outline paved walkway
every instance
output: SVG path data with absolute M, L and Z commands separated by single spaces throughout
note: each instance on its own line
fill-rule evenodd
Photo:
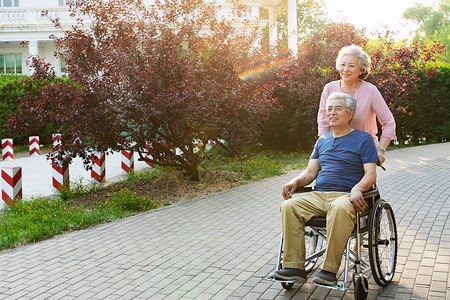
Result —
M 68 234 L 16 249 L 0 253 L 0 299 L 326 299 L 353 299 L 352 291 L 342 292 L 316 287 L 310 283 L 285 291 L 280 285 L 263 279 L 274 269 L 280 229 L 279 205 L 282 201 L 280 194 L 281 186 L 295 174 L 291 173 L 186 202 L 173 206 Z M 379 171 L 378 184 L 383 198 L 388 199 L 394 209 L 400 238 L 397 269 L 393 282 L 382 290 L 371 281 L 368 299 L 450 299 L 450 269 L 450 143 L 445 143 L 387 152 L 386 172 Z

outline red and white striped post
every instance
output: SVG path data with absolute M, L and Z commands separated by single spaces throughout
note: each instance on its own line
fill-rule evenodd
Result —
M 121 151 L 121 166 L 122 172 L 123 174 L 127 174 L 134 170 L 134 151 L 122 150 Z
M 11 167 L 3 167 L 1 172 L 2 182 L 2 198 L 5 203 L 13 207 L 15 198 L 22 198 L 22 172 L 21 167 L 17 166 Z
M 2 139 L 2 156 L 3 160 L 12 160 L 14 156 L 13 153 L 13 139 Z
M 69 169 L 69 164 L 66 162 L 61 162 L 56 160 L 52 162 L 52 185 L 55 191 L 60 191 L 64 188 L 68 188 L 70 186 Z M 52 151 L 55 152 L 60 151 L 62 144 L 62 135 L 58 133 L 52 135 Z
M 149 159 L 153 159 L 152 155 L 150 154 L 151 152 L 151 145 L 150 143 L 146 143 L 146 149 L 147 153 L 143 155 L 145 156 L 145 157 Z M 154 168 L 154 164 L 153 162 L 145 161 L 145 162 L 150 168 Z
M 91 177 L 93 182 L 96 183 L 101 183 L 105 182 L 105 158 L 106 156 L 104 152 L 98 152 L 96 151 L 92 153 L 92 159 L 93 163 L 91 171 Z
M 52 134 L 52 143 L 53 141 L 52 147 L 52 151 L 54 152 L 60 150 L 62 143 L 62 138 L 61 134 L 57 134 Z
M 52 181 L 53 187 L 56 191 L 60 191 L 64 188 L 68 188 L 70 186 L 69 173 L 69 164 L 66 162 L 53 161 L 55 162 L 52 162 Z
M 30 136 L 29 139 L 29 148 L 30 156 L 39 156 L 40 154 L 39 136 Z

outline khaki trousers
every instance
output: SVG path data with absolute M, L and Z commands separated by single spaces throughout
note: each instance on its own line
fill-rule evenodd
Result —
M 356 220 L 356 212 L 353 206 L 350 202 L 350 194 L 341 192 L 313 192 L 297 194 L 292 198 L 283 202 L 280 209 L 282 216 L 283 246 L 283 268 L 290 268 L 305 269 L 305 240 L 304 233 L 305 223 L 314 217 L 326 217 L 327 221 L 327 247 L 323 264 L 322 269 L 336 274 L 339 269 L 347 241 L 353 230 Z

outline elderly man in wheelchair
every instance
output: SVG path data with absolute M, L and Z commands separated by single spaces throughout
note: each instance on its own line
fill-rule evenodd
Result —
M 321 270 L 317 272 L 312 280 L 317 284 L 325 286 L 335 286 L 337 282 L 337 273 L 340 267 L 342 258 L 350 237 L 355 229 L 355 224 L 359 223 L 359 218 L 368 208 L 368 203 L 362 194 L 374 186 L 376 180 L 377 152 L 372 136 L 364 132 L 352 129 L 349 125 L 356 109 L 356 100 L 344 93 L 334 93 L 329 96 L 326 109 L 327 119 L 332 131 L 319 138 L 316 143 L 307 168 L 299 175 L 283 186 L 282 195 L 285 200 L 281 206 L 282 224 L 282 263 L 272 275 L 274 280 L 291 283 L 296 282 L 303 283 L 307 281 L 305 266 L 305 228 L 310 220 L 319 217 L 326 217 L 326 235 L 327 245 Z M 297 189 L 311 184 L 315 179 L 315 190 L 307 193 L 293 194 Z M 386 276 L 382 271 L 378 273 L 382 283 L 393 278 L 390 273 Z M 389 222 L 393 220 L 392 210 L 389 206 Z M 376 250 L 379 243 L 386 243 L 384 238 L 382 242 L 377 241 L 372 250 Z M 383 235 L 373 229 L 372 237 Z M 367 278 L 363 293 L 367 294 Z M 387 244 L 392 240 L 389 235 Z M 379 220 L 375 227 L 380 227 Z M 376 200 L 380 199 L 377 192 Z M 359 257 L 355 260 L 359 263 Z

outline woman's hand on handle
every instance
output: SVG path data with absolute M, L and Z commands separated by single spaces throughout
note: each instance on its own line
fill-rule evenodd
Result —
M 377 148 L 378 165 L 381 167 L 383 167 L 383 164 L 385 161 L 386 160 L 384 154 L 385 152 L 379 148 Z
M 386 150 L 389 145 L 391 141 L 391 139 L 390 138 L 382 137 L 379 142 L 379 146 L 378 144 L 377 149 L 378 165 L 383 168 L 383 164 L 385 161 L 386 160 L 385 155 Z

